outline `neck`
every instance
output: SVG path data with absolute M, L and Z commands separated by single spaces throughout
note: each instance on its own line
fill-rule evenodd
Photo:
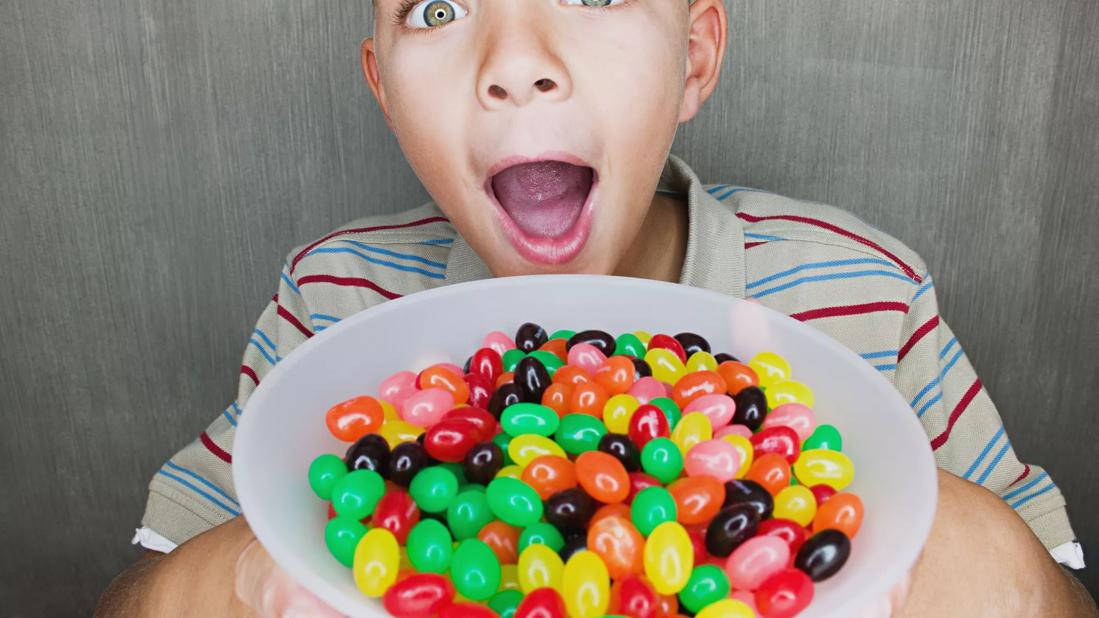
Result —
M 674 196 L 658 193 L 654 196 L 642 227 L 630 248 L 623 257 L 614 274 L 624 276 L 674 282 L 680 281 L 687 247 L 688 233 L 688 210 L 685 196 Z

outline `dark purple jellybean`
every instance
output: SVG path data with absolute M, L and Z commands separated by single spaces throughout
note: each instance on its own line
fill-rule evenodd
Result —
M 514 382 L 520 386 L 523 392 L 525 402 L 540 404 L 543 394 L 551 383 L 550 375 L 544 365 L 536 358 L 529 356 L 519 361 L 515 369 Z
M 851 548 L 851 541 L 843 532 L 833 529 L 826 529 L 812 536 L 801 547 L 795 557 L 794 566 L 808 575 L 815 582 L 826 580 L 840 570 L 846 562 L 850 554 Z
M 579 532 L 568 535 L 563 546 L 558 552 L 563 562 L 567 562 L 571 558 L 573 554 L 587 549 L 587 533 L 583 532 Z
M 503 451 L 498 445 L 492 442 L 483 442 L 474 446 L 466 455 L 463 462 L 463 470 L 468 481 L 479 484 L 486 485 L 494 479 L 497 473 L 505 464 L 505 459 Z
M 627 472 L 635 472 L 641 470 L 640 455 L 640 451 L 632 440 L 627 435 L 612 433 L 608 433 L 601 438 L 598 445 L 598 450 L 613 456 L 621 462 Z
M 605 331 L 595 330 L 588 330 L 574 334 L 566 343 L 566 349 L 571 350 L 572 347 L 580 343 L 587 343 L 596 347 L 607 357 L 614 355 L 617 344 L 615 338 Z
M 527 353 L 537 350 L 548 341 L 548 335 L 542 327 L 536 324 L 528 322 L 520 326 L 515 337 L 515 343 L 518 349 Z
M 710 353 L 711 349 L 709 342 L 704 338 L 698 334 L 687 332 L 676 334 L 674 337 L 682 346 L 688 358 L 693 354 L 700 351 Z
M 376 472 L 384 478 L 388 478 L 389 469 L 390 451 L 388 444 L 382 436 L 375 434 L 367 434 L 350 446 L 345 455 L 345 461 L 350 471 L 366 469 Z
M 726 353 L 719 353 L 714 356 L 716 361 L 719 365 L 724 362 L 728 361 L 739 362 L 738 358 L 730 354 Z
M 580 488 L 571 488 L 559 492 L 549 497 L 545 503 L 544 514 L 546 521 L 553 525 L 563 533 L 567 533 L 583 531 L 597 508 L 595 501 Z
M 416 442 L 405 442 L 394 448 L 389 460 L 389 479 L 400 486 L 408 487 L 414 477 L 423 469 L 435 463 L 420 443 Z
M 748 386 L 735 395 L 734 399 L 736 406 L 732 424 L 742 424 L 754 431 L 760 427 L 768 411 L 766 397 L 762 390 L 754 386 Z
M 639 380 L 643 377 L 652 377 L 652 371 L 650 366 L 645 360 L 638 358 L 631 358 L 635 369 L 635 381 Z
M 723 507 L 744 504 L 751 506 L 758 514 L 760 520 L 768 518 L 772 515 L 774 507 L 774 500 L 770 493 L 761 485 L 754 481 L 743 479 L 738 479 L 725 482 L 725 498 Z
M 727 557 L 741 544 L 756 534 L 760 518 L 756 510 L 750 504 L 738 504 L 723 508 L 708 525 L 705 536 L 705 543 L 707 551 L 712 555 L 720 557 Z
M 488 411 L 499 420 L 505 408 L 518 403 L 525 401 L 523 388 L 518 383 L 507 383 L 497 388 L 490 399 Z

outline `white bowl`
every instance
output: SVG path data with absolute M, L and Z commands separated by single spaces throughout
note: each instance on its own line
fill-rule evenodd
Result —
M 764 307 L 706 290 L 646 280 L 595 276 L 538 276 L 494 279 L 443 287 L 394 300 L 354 315 L 305 342 L 266 376 L 247 404 L 235 438 L 233 475 L 243 512 L 260 542 L 287 573 L 336 609 L 350 616 L 385 617 L 381 602 L 360 595 L 349 571 L 329 555 L 323 537 L 327 509 L 307 485 L 307 467 L 319 453 L 343 453 L 347 445 L 334 439 L 325 428 L 324 414 L 331 405 L 358 395 L 375 393 L 380 381 L 398 370 L 419 369 L 438 361 L 464 362 L 489 331 L 514 332 L 520 324 L 532 320 L 549 330 L 598 328 L 614 334 L 637 330 L 670 333 L 693 331 L 707 338 L 715 349 L 746 359 L 761 351 L 774 351 L 789 359 L 795 378 L 814 389 L 818 422 L 835 424 L 844 437 L 844 451 L 855 463 L 856 477 L 850 488 L 865 502 L 865 519 L 847 564 L 838 575 L 819 585 L 805 616 L 851 616 L 880 600 L 914 563 L 929 533 L 937 497 L 935 466 L 927 438 L 914 413 L 890 383 L 860 357 L 815 329 Z

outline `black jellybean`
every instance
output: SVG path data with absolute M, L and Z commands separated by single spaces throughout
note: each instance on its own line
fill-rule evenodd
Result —
M 523 389 L 516 383 L 507 383 L 499 387 L 493 394 L 490 399 L 488 406 L 488 411 L 495 417 L 499 419 L 506 408 L 517 403 L 525 401 Z
M 756 510 L 749 504 L 737 504 L 722 509 L 711 521 L 706 530 L 705 543 L 708 552 L 712 555 L 720 557 L 727 557 L 741 544 L 756 534 L 760 518 Z
M 587 343 L 596 347 L 607 357 L 614 355 L 616 348 L 616 341 L 614 337 L 605 331 L 595 330 L 588 330 L 577 333 L 567 341 L 566 347 L 569 351 L 574 346 L 580 343 Z
M 398 445 L 393 450 L 389 460 L 389 479 L 398 485 L 408 487 L 414 477 L 424 468 L 433 464 L 433 460 L 427 453 L 423 446 L 417 442 L 407 442 Z
M 687 332 L 676 334 L 674 337 L 682 346 L 688 358 L 693 354 L 700 351 L 711 352 L 711 348 L 709 342 L 704 338 L 698 334 Z
M 846 562 L 850 554 L 851 548 L 851 541 L 843 532 L 833 529 L 826 529 L 814 535 L 803 544 L 795 557 L 794 566 L 808 575 L 815 582 L 826 580 L 840 570 Z
M 549 497 L 545 502 L 544 515 L 547 522 L 553 525 L 564 534 L 583 531 L 597 508 L 596 502 L 585 492 L 578 488 L 571 488 L 559 492 Z
M 537 350 L 548 341 L 548 336 L 544 328 L 534 323 L 529 322 L 520 326 L 515 337 L 515 343 L 518 349 L 527 353 Z
M 743 389 L 734 396 L 736 407 L 733 420 L 733 424 L 742 424 L 754 431 L 760 427 L 768 411 L 766 397 L 762 390 L 754 386 L 750 386 Z
M 563 562 L 567 562 L 572 555 L 576 553 L 587 549 L 587 537 L 586 533 L 581 532 L 572 534 L 567 537 L 563 546 L 559 552 L 559 554 Z
M 739 359 L 732 355 L 727 353 L 719 353 L 715 355 L 715 360 L 719 365 L 724 362 L 731 361 L 735 362 L 739 362 Z
M 635 472 L 641 470 L 640 457 L 640 451 L 632 440 L 625 434 L 608 433 L 601 438 L 598 447 L 599 451 L 610 454 L 620 461 L 627 472 Z
M 350 471 L 365 469 L 375 471 L 384 478 L 388 477 L 389 470 L 390 450 L 387 441 L 378 434 L 367 434 L 350 446 L 345 455 L 345 461 Z
M 541 403 L 542 395 L 551 383 L 551 378 L 546 368 L 537 358 L 528 356 L 519 361 L 515 369 L 515 383 L 519 385 L 523 392 L 524 401 L 534 403 Z
M 771 516 L 774 508 L 774 502 L 770 493 L 761 485 L 753 480 L 738 479 L 725 482 L 725 494 L 724 507 L 742 504 L 750 505 L 757 513 L 760 520 L 765 519 Z
M 490 441 L 474 445 L 467 453 L 463 461 L 463 472 L 469 482 L 486 485 L 494 479 L 497 473 L 505 464 L 505 458 L 502 449 L 496 444 Z
M 631 357 L 631 361 L 633 362 L 635 369 L 635 381 L 640 379 L 643 377 L 652 377 L 652 371 L 650 366 L 645 360 Z

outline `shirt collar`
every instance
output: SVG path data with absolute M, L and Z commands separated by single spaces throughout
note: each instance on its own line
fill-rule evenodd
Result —
M 680 158 L 670 155 L 660 178 L 657 191 L 686 196 L 688 205 L 688 241 L 685 259 L 679 283 L 714 290 L 740 298 L 745 297 L 744 243 L 743 228 L 732 206 L 719 202 L 706 190 L 693 170 Z M 446 272 L 446 281 L 453 283 L 491 278 L 490 270 L 464 239 L 458 234 L 453 244 Z

